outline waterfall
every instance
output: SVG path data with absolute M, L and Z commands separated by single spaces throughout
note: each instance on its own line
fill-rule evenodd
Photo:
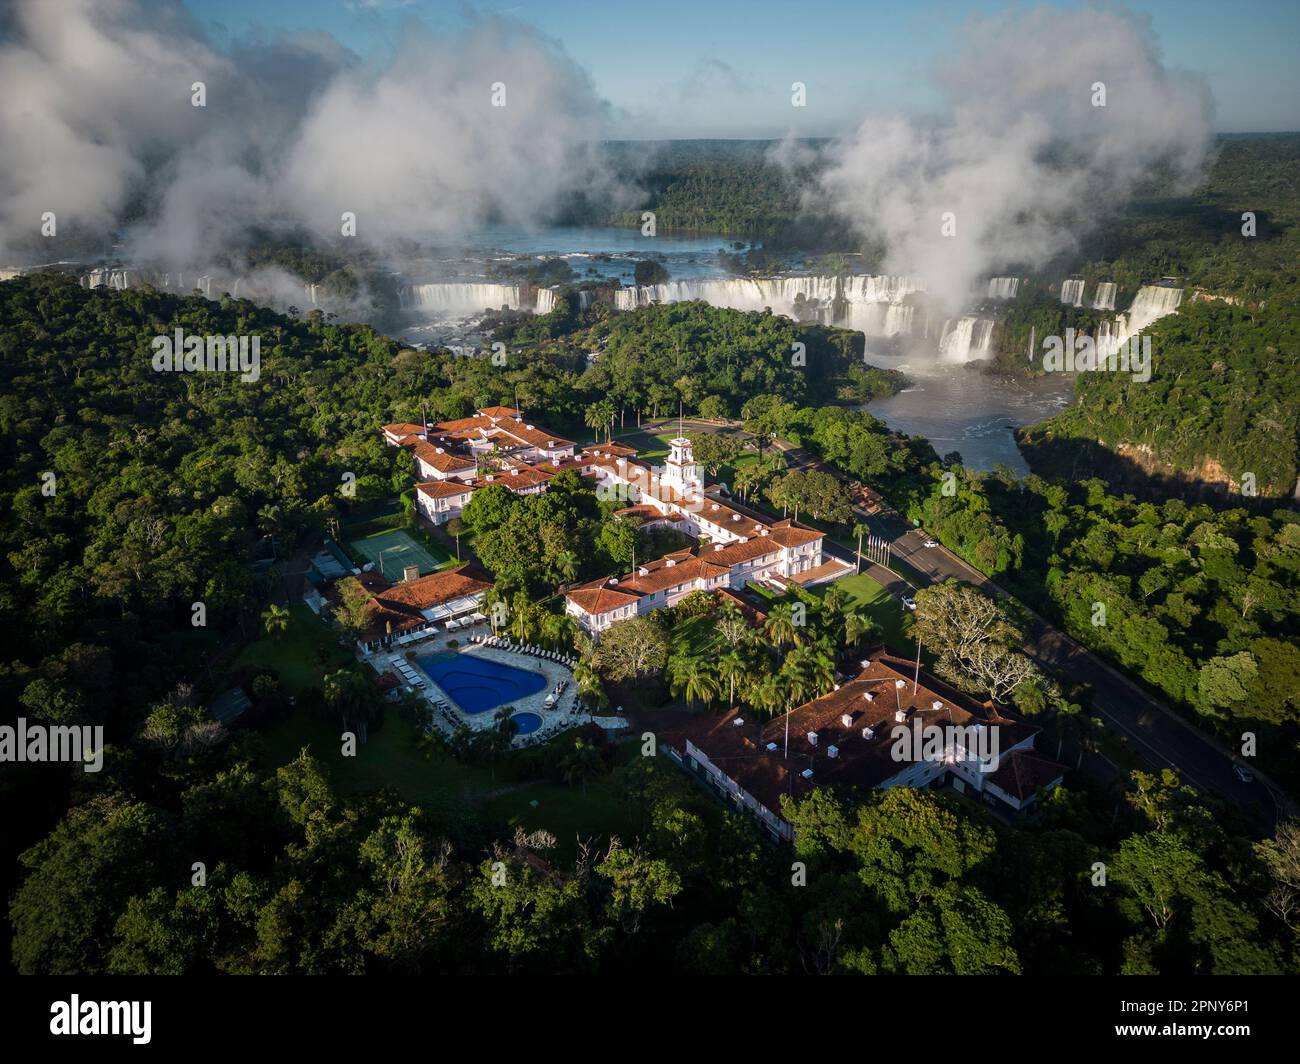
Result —
M 1078 307 L 1082 307 L 1086 281 L 1079 279 L 1070 279 L 1062 282 L 1061 291 L 1061 303 L 1068 304 Z
M 131 272 L 123 268 L 97 268 L 78 278 L 82 287 L 92 288 L 103 286 L 120 291 L 128 289 L 132 286 Z
M 1127 335 L 1140 333 L 1155 321 L 1176 311 L 1180 305 L 1183 292 L 1182 288 L 1169 288 L 1154 285 L 1140 287 L 1127 316 Z
M 1128 312 L 1116 315 L 1114 319 L 1100 321 L 1094 338 L 1099 357 L 1106 357 L 1131 336 L 1141 333 L 1158 319 L 1173 313 L 1179 308 L 1183 293 L 1182 289 L 1153 285 L 1140 287 Z
M 400 308 L 435 311 L 455 317 L 468 317 L 490 309 L 508 308 L 514 310 L 521 309 L 522 299 L 521 286 L 516 284 L 448 282 L 403 286 L 398 289 Z
M 992 336 L 993 320 L 972 316 L 966 316 L 959 319 L 954 327 L 949 330 L 950 321 L 945 322 L 943 334 L 939 346 L 941 360 L 947 362 L 962 363 L 986 357 Z
M 556 293 L 554 289 L 548 288 L 540 288 L 536 290 L 535 314 L 548 314 L 554 310 L 556 301 Z
M 1005 299 L 1013 299 L 1017 295 L 1020 278 L 1014 277 L 997 277 L 989 279 L 987 292 L 988 298 Z
M 1133 332 L 1139 332 L 1152 322 L 1177 310 L 1181 302 L 1183 292 L 1182 288 L 1171 288 L 1155 285 L 1141 287 L 1135 297 L 1129 312 L 1129 319 Z
M 672 281 L 662 284 L 619 289 L 613 294 L 616 309 L 629 310 L 656 302 L 665 303 L 700 299 L 715 306 L 744 311 L 758 311 L 769 307 L 774 313 L 858 330 L 869 336 L 880 337 L 911 333 L 915 308 L 904 302 L 909 295 L 924 291 L 923 285 L 914 277 L 879 275 L 843 276 L 807 276 L 764 279 L 725 279 Z
M 1093 309 L 1109 310 L 1113 311 L 1115 307 L 1115 300 L 1117 293 L 1117 284 L 1112 282 L 1103 282 L 1098 284 L 1094 299 Z

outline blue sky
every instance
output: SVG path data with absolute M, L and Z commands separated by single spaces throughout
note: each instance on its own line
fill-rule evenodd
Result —
M 865 112 L 881 110 L 934 111 L 939 103 L 928 74 L 951 47 L 951 32 L 969 16 L 1006 9 L 1009 3 L 968 0 L 817 0 L 808 4 L 783 0 L 524 0 L 471 6 L 477 11 L 508 13 L 555 39 L 590 74 L 598 92 L 615 109 L 615 134 L 632 137 L 759 137 L 836 134 L 856 126 Z M 1218 128 L 1227 131 L 1300 130 L 1300 2 L 1296 0 L 1156 0 L 1121 6 L 1149 17 L 1162 46 L 1165 64 L 1199 73 L 1208 80 L 1218 104 Z M 184 0 L 195 16 L 217 39 L 280 30 L 326 30 L 362 56 L 380 54 L 392 47 L 407 19 L 417 18 L 432 28 L 453 31 L 465 25 L 467 5 L 428 0 Z M 798 111 L 789 107 L 790 85 L 796 80 L 808 85 L 808 106 Z

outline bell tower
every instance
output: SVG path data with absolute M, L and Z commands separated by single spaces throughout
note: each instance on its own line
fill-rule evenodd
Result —
M 691 441 L 682 435 L 670 441 L 670 454 L 663 466 L 660 481 L 662 486 L 671 490 L 681 496 L 687 497 L 701 495 L 703 491 L 703 478 L 701 468 L 694 458 Z

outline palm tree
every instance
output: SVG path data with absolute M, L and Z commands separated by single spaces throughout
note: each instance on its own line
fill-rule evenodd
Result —
M 608 441 L 612 433 L 612 428 L 617 412 L 612 402 L 607 399 L 602 399 L 587 406 L 584 411 L 584 424 L 596 433 L 598 440 L 600 430 L 604 430 Z
M 581 738 L 575 738 L 574 749 L 560 760 L 560 773 L 566 785 L 571 786 L 579 781 L 585 794 L 587 780 L 600 773 L 604 766 L 599 750 L 594 746 Z
M 502 737 L 508 741 L 514 738 L 518 729 L 518 724 L 512 719 L 516 708 L 512 706 L 501 706 L 494 714 L 494 730 Z
M 557 554 L 553 563 L 562 581 L 570 581 L 575 577 L 580 565 L 580 560 L 577 554 L 571 550 L 566 549 Z
M 788 656 L 782 668 L 783 673 L 788 670 L 800 701 L 804 702 L 826 693 L 834 684 L 834 663 L 831 655 L 820 644 L 794 648 Z
M 871 534 L 870 526 L 864 523 L 856 523 L 853 530 L 854 535 L 857 537 L 857 572 L 861 574 L 862 562 L 862 543 L 864 538 L 869 538 Z
M 729 685 L 729 707 L 734 706 L 735 702 L 737 681 L 743 681 L 750 671 L 750 666 L 743 656 L 734 649 L 718 659 L 718 676 Z
M 718 681 L 710 661 L 697 657 L 689 657 L 678 660 L 676 667 L 672 669 L 671 689 L 675 697 L 684 697 L 689 707 L 697 700 L 704 702 L 707 708 L 715 697 L 720 693 Z
M 528 599 L 527 595 L 522 591 L 516 593 L 512 603 L 512 617 L 509 629 L 510 633 L 526 643 L 531 642 L 536 634 L 538 622 L 538 607 Z
M 776 647 L 781 648 L 788 644 L 797 644 L 800 640 L 798 626 L 794 623 L 793 604 L 788 602 L 781 602 L 774 606 L 764 623 L 765 632 Z
M 605 693 L 601 677 L 586 659 L 577 661 L 572 670 L 579 694 L 584 702 L 599 707 L 608 706 L 608 697 Z
M 776 676 L 769 673 L 749 685 L 746 698 L 749 704 L 756 710 L 770 717 L 774 716 L 785 704 L 785 695 Z
M 857 610 L 850 610 L 844 614 L 844 647 L 849 648 L 859 646 L 869 636 L 879 633 L 879 627 L 871 617 Z
M 464 521 L 458 516 L 452 518 L 446 523 L 445 530 L 455 537 L 455 545 L 457 561 L 460 560 L 459 540 L 465 530 Z
M 266 633 L 274 638 L 281 636 L 287 629 L 290 617 L 290 612 L 288 608 L 272 603 L 261 615 L 262 620 Z

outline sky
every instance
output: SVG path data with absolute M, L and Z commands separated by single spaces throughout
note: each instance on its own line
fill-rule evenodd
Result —
M 925 116 L 941 107 L 931 74 L 951 49 L 953 31 L 970 18 L 1007 10 L 1009 3 L 968 0 L 822 0 L 809 4 L 778 0 L 657 0 L 652 4 L 591 0 L 539 0 L 473 5 L 423 0 L 185 0 L 186 6 L 216 42 L 271 36 L 281 31 L 326 31 L 359 55 L 380 59 L 400 40 L 410 19 L 418 19 L 434 31 L 457 31 L 479 13 L 509 14 L 554 39 L 590 76 L 597 93 L 611 106 L 613 136 L 630 138 L 834 136 L 855 128 L 866 111 L 892 111 Z M 1216 102 L 1215 129 L 1227 132 L 1300 130 L 1300 2 L 1289 0 L 1150 0 L 1117 6 L 1149 17 L 1169 67 L 1196 72 L 1208 81 Z M 806 85 L 806 107 L 791 106 L 793 83 Z M 1077 9 L 1077 2 L 1051 5 Z

